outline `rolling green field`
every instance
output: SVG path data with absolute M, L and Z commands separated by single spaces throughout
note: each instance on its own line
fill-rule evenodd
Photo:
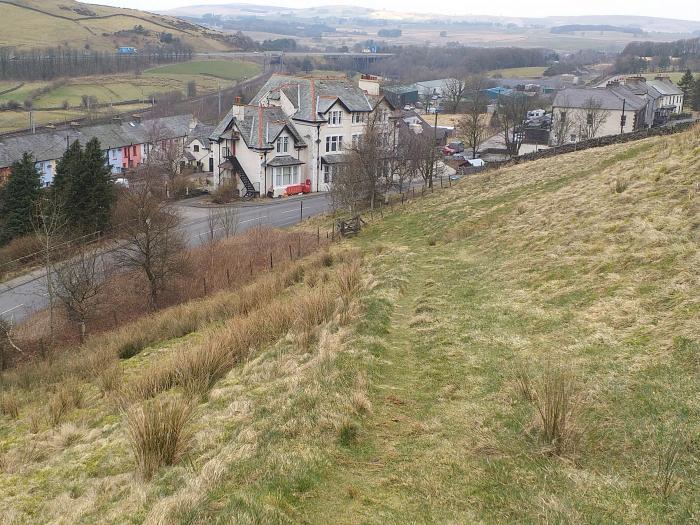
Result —
M 145 74 L 163 78 L 194 77 L 214 77 L 220 79 L 234 81 L 253 76 L 259 72 L 259 68 L 256 64 L 235 60 L 203 60 L 167 65 L 147 70 Z
M 56 83 L 56 87 L 41 95 L 34 96 L 36 91 L 52 84 L 48 82 L 28 82 L 18 89 L 0 96 L 0 104 L 13 100 L 21 104 L 26 100 L 32 98 L 38 123 L 54 122 L 81 116 L 85 112 L 81 106 L 83 96 L 94 97 L 98 103 L 105 104 L 136 100 L 149 100 L 151 95 L 178 90 L 186 94 L 187 82 L 195 81 L 198 94 L 214 91 L 219 87 L 226 87 L 242 79 L 256 75 L 260 69 L 257 64 L 235 60 L 202 60 L 157 67 L 144 71 L 142 75 L 110 75 L 78 78 Z M 26 127 L 29 115 L 16 112 L 0 112 L 0 131 L 9 131 Z M 0 91 L 18 85 L 19 82 L 2 82 L 0 86 Z M 63 108 L 66 103 L 69 107 L 68 111 L 59 108 Z
M 525 67 L 494 70 L 489 71 L 487 75 L 492 77 L 496 75 L 501 75 L 502 78 L 540 78 L 547 67 L 541 67 L 537 66 L 535 67 Z

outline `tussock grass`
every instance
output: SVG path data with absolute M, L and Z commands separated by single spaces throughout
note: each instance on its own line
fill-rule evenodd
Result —
M 130 443 L 140 475 L 147 480 L 151 479 L 157 470 L 163 466 L 174 465 L 183 457 L 190 445 L 191 436 L 189 426 L 193 413 L 193 408 L 190 403 L 180 398 L 172 396 L 163 396 L 132 407 L 125 413 L 125 419 L 130 439 Z
M 574 377 L 560 368 L 548 366 L 535 389 L 533 402 L 537 410 L 538 427 L 541 440 L 553 454 L 561 456 L 575 453 L 581 431 L 577 418 L 578 404 L 576 394 Z
M 8 390 L 3 390 L 0 394 L 0 415 L 7 416 L 14 419 L 19 417 L 21 402 L 18 394 L 13 388 Z

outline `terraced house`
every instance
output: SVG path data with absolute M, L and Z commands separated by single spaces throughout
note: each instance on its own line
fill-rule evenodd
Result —
M 104 151 L 113 175 L 125 173 L 143 164 L 155 148 L 176 146 L 183 150 L 183 163 L 185 159 L 185 146 L 191 138 L 201 136 L 203 127 L 191 114 L 145 120 L 141 120 L 137 115 L 125 120 L 115 119 L 112 123 L 88 126 L 72 126 L 65 129 L 48 130 L 33 134 L 30 133 L 0 138 L 0 178 L 9 176 L 9 170 L 12 163 L 20 159 L 25 151 L 33 155 L 44 186 L 49 186 L 53 181 L 57 164 L 71 142 L 78 140 L 83 146 L 94 137 L 98 139 Z
M 273 75 L 247 106 L 237 99 L 232 108 L 211 135 L 216 184 L 230 183 L 236 185 L 241 196 L 246 197 L 265 195 L 272 197 L 308 191 L 329 191 L 336 168 L 346 162 L 346 150 L 363 134 L 368 119 L 373 115 L 388 128 L 394 107 L 380 94 L 378 83 L 363 83 L 363 89 L 348 80 L 338 79 L 319 79 L 278 75 Z

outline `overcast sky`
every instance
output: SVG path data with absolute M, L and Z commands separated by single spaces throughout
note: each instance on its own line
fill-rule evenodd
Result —
M 268 1 L 252 0 L 241 0 L 237 2 L 228 2 L 224 0 L 151 0 L 147 2 L 140 0 L 95 0 L 96 3 L 154 11 L 190 5 L 240 3 L 271 5 L 282 5 L 288 7 L 308 7 L 322 5 L 344 4 L 376 8 L 380 7 L 393 11 L 425 13 L 435 13 L 438 4 L 440 14 L 445 15 L 450 13 L 463 15 L 474 14 L 502 16 L 529 16 L 576 15 L 636 15 L 693 20 L 700 20 L 700 2 L 696 0 L 670 0 L 666 1 L 640 0 L 501 0 L 494 2 L 466 2 L 462 0 L 443 0 L 438 3 L 432 3 L 421 0 L 341 0 L 337 1 L 319 0 L 272 0 Z

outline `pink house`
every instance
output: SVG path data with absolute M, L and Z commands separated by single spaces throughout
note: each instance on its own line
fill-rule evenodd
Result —
M 122 168 L 127 169 L 134 168 L 140 164 L 142 159 L 142 144 L 131 144 L 122 148 Z

